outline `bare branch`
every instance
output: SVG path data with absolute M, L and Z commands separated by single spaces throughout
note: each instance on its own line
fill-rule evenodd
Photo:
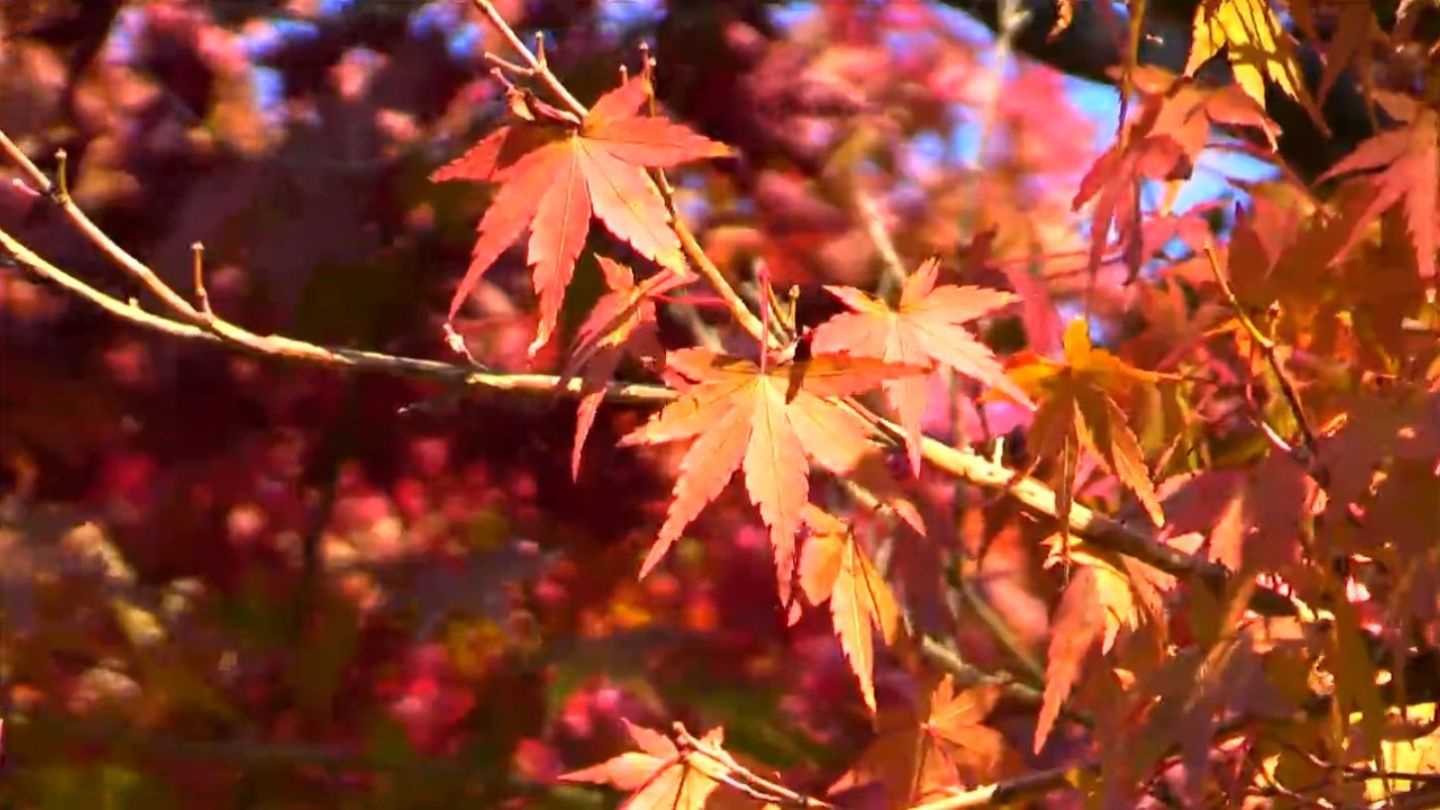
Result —
M 260 336 L 219 320 L 223 326 L 215 330 L 148 312 L 134 302 L 123 301 L 99 290 L 52 264 L 5 231 L 0 228 L 0 247 L 16 259 L 21 266 L 115 316 L 130 323 L 174 337 L 211 343 L 264 356 L 310 363 L 341 369 L 384 373 L 507 392 L 581 396 L 582 380 L 565 380 L 552 375 L 480 372 L 468 367 L 439 361 L 343 348 L 334 348 L 276 335 Z M 606 397 L 614 401 L 660 403 L 675 399 L 676 393 L 662 386 L 635 384 L 611 384 L 606 387 Z

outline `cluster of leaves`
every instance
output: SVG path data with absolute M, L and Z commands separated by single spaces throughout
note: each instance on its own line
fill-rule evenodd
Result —
M 40 113 L 0 125 L 36 144 L 85 146 L 73 196 L 89 208 L 136 206 L 157 141 L 193 170 L 181 210 L 143 253 L 162 267 L 196 237 L 212 246 L 211 304 L 330 342 L 458 352 L 496 380 L 557 371 L 550 388 L 578 393 L 576 414 L 479 404 L 449 411 L 418 386 L 285 373 L 240 357 L 207 378 L 164 369 L 160 350 L 103 324 L 65 330 L 63 297 L 5 270 L 4 319 L 37 352 L 98 358 L 115 401 L 82 398 L 38 367 L 3 402 L 22 427 L 0 444 L 16 486 L 4 505 L 7 747 L 37 767 L 13 790 L 20 799 L 65 790 L 74 802 L 170 800 L 188 790 L 345 792 L 401 806 L 585 801 L 586 783 L 618 788 L 629 807 L 961 807 L 1071 793 L 1110 807 L 1156 802 L 1297 806 L 1433 799 L 1440 664 L 1440 285 L 1435 268 L 1440 125 L 1430 73 L 1413 71 L 1419 3 L 1405 3 L 1385 29 L 1365 4 L 1208 0 L 1198 3 L 1182 75 L 1125 62 L 1114 76 L 1123 104 L 1112 144 L 1080 156 L 1055 104 L 1056 75 L 1029 63 L 1010 78 L 931 5 L 828 3 L 779 42 L 732 6 L 667 11 L 658 54 L 612 82 L 617 51 L 578 35 L 546 50 L 513 52 L 519 9 L 477 1 L 488 22 L 461 69 L 425 46 L 465 24 L 448 3 L 427 3 L 393 23 L 292 3 L 313 38 L 343 44 L 325 91 L 261 102 L 254 76 L 305 72 L 203 12 L 160 4 L 125 8 L 107 58 L 67 77 L 58 47 L 36 33 L 4 52 Z M 1311 183 L 1283 164 L 1273 103 L 1298 104 L 1323 127 L 1322 102 L 1345 70 L 1362 74 L 1377 133 Z M 1175 209 L 1206 159 L 1241 151 L 1271 163 L 1269 180 L 1227 183 L 1237 201 Z M 749 106 L 790 98 L 796 136 L 697 108 L 706 83 L 743 90 Z M 268 245 L 232 221 L 274 213 L 229 191 L 271 192 L 277 177 L 316 196 Z M 68 256 L 43 206 L 20 182 L 0 197 L 0 223 Z M 442 325 L 427 309 L 471 223 L 470 257 Z M 98 779 L 79 779 L 64 757 L 123 727 Z M 965 126 L 981 132 L 980 162 L 920 146 Z M 165 140 L 164 97 L 201 104 L 203 122 Z M 343 172 L 304 120 L 358 143 Z M 169 48 L 207 65 L 209 87 L 167 69 Z M 672 38 L 722 28 L 687 64 Z M 651 411 L 600 406 L 623 389 L 644 389 Z M 1326 57 L 1318 86 L 1306 85 L 1302 44 Z M 664 110 L 670 72 L 700 83 Z M 1198 76 L 1222 56 L 1233 82 L 1218 86 Z M 423 185 L 439 143 L 460 155 L 433 172 Z M 482 119 L 487 130 L 464 152 L 452 145 Z M 366 211 L 361 190 L 396 203 Z M 415 73 L 447 85 L 430 99 Z M 186 778 L 187 758 L 213 766 Z

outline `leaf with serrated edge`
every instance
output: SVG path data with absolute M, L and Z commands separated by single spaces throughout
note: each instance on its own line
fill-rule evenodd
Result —
M 937 285 L 939 264 L 933 259 L 926 261 L 906 280 L 898 308 L 892 309 L 879 300 L 854 288 L 836 287 L 825 288 L 854 311 L 832 318 L 815 330 L 812 344 L 816 352 L 849 354 L 925 368 L 942 365 L 979 380 L 986 385 L 1004 388 L 1017 402 L 1028 403 L 1026 395 L 1011 383 L 991 350 L 970 334 L 962 325 L 1018 300 L 1010 293 L 968 286 Z M 926 380 L 919 376 L 886 382 L 882 388 L 906 432 L 908 455 L 913 473 L 919 474 L 921 421 L 926 399 Z
M 577 129 L 562 122 L 521 120 L 488 135 L 458 159 L 433 173 L 433 181 L 460 179 L 503 184 L 481 220 L 471 262 L 454 295 L 448 317 L 452 320 L 482 275 L 529 226 L 528 263 L 534 270 L 534 287 L 540 299 L 539 327 L 529 350 L 532 357 L 553 336 L 564 295 L 588 232 L 592 213 L 609 231 L 647 258 L 667 268 L 683 271 L 684 259 L 665 204 L 646 169 L 731 154 L 729 148 L 660 117 L 646 117 L 638 114 L 651 94 L 648 78 L 636 77 L 601 97 Z
M 575 343 L 564 370 L 564 378 L 568 379 L 583 370 L 582 393 L 578 408 L 571 462 L 572 478 L 578 478 L 582 455 L 586 440 L 605 395 L 605 385 L 613 377 L 625 353 L 656 362 L 663 360 L 664 350 L 657 336 L 656 312 L 653 297 L 688 282 L 689 278 L 662 270 L 662 276 L 651 277 L 642 288 L 635 284 L 633 271 L 627 266 L 597 254 L 596 258 L 611 291 L 600 298 L 578 330 Z
M 1308 109 L 1312 107 L 1295 53 L 1293 41 L 1266 0 L 1206 0 L 1196 6 L 1191 49 L 1184 73 L 1191 76 L 1221 49 L 1225 49 L 1236 81 L 1250 97 L 1263 107 L 1265 103 L 1264 88 L 1267 79 Z
M 893 643 L 899 628 L 899 608 L 887 585 L 857 544 L 853 535 L 845 524 L 813 506 L 806 506 L 804 518 L 811 532 L 803 551 L 800 567 L 800 581 L 808 599 L 817 604 L 829 599 L 833 627 L 860 686 L 863 699 L 873 714 L 876 710 L 873 678 L 874 664 L 873 635 L 877 630 L 885 643 Z
M 561 781 L 606 784 L 634 792 L 621 806 L 634 810 L 703 810 L 707 801 L 719 786 L 726 769 L 718 764 L 690 755 L 682 755 L 671 741 L 659 733 L 624 721 L 625 725 L 641 751 L 624 753 L 598 765 L 560 775 Z M 723 731 L 717 728 L 704 735 L 702 742 L 718 749 L 723 743 Z
M 1385 167 L 1376 174 L 1352 179 L 1347 182 L 1365 186 L 1372 193 L 1349 216 L 1349 234 L 1336 258 L 1344 257 L 1361 241 L 1368 226 L 1386 210 L 1400 202 L 1415 253 L 1419 274 L 1423 280 L 1435 277 L 1436 223 L 1435 212 L 1440 199 L 1440 117 L 1431 109 L 1422 109 L 1408 126 L 1381 133 L 1364 142 L 1321 177 L 1321 181 L 1357 172 Z
M 591 211 L 590 198 L 586 191 L 583 176 L 572 141 L 570 159 L 560 163 L 552 176 L 550 187 L 544 192 L 536 212 L 528 248 L 529 261 L 533 268 L 533 283 L 539 299 L 540 315 L 538 331 L 529 349 L 532 355 L 547 343 L 557 321 L 565 290 L 571 279 L 575 264 L 585 243 Z
M 738 466 L 743 468 L 747 493 L 769 529 L 777 567 L 777 580 L 782 602 L 789 604 L 794 538 L 808 494 L 810 459 L 838 474 L 846 473 L 870 442 L 870 428 L 828 397 L 852 394 L 899 376 L 919 373 L 919 369 L 871 360 L 821 355 L 801 363 L 780 363 L 763 372 L 750 361 L 697 349 L 672 352 L 666 360 L 669 368 L 694 382 L 678 400 L 621 440 L 621 445 L 654 444 L 694 438 L 682 461 L 665 522 L 641 572 L 643 577 L 705 505 L 718 496 Z
M 1031 438 L 1040 453 L 1058 456 L 1061 462 L 1061 481 L 1057 489 L 1057 515 L 1066 533 L 1072 500 L 1078 448 L 1085 447 L 1135 495 L 1157 526 L 1163 526 L 1165 519 L 1138 442 L 1125 420 L 1125 413 L 1111 397 L 1110 392 L 1127 393 L 1135 386 L 1175 380 L 1176 376 L 1133 368 L 1108 352 L 1091 346 L 1086 320 L 1078 317 L 1069 324 L 1064 335 L 1065 363 L 1031 356 L 1009 372 L 1014 384 L 1039 399 L 1041 403 L 1031 426 Z
M 883 709 L 877 718 L 878 734 L 848 772 L 830 788 L 832 793 L 878 781 L 884 786 L 888 807 L 905 807 L 952 793 L 956 789 L 994 781 L 999 774 L 1006 749 L 1004 735 L 982 724 L 998 701 L 999 689 L 989 685 L 957 691 L 948 675 L 914 705 Z
M 1034 747 L 1036 754 L 1042 749 L 1063 704 L 1078 680 L 1084 661 L 1097 642 L 1102 653 L 1107 653 L 1113 648 L 1121 630 L 1139 626 L 1142 608 L 1152 597 L 1153 582 L 1136 586 L 1122 569 L 1126 566 L 1114 556 L 1082 546 L 1076 547 L 1060 534 L 1046 541 L 1052 545 L 1047 565 L 1053 565 L 1067 558 L 1075 565 L 1052 622 L 1041 710 L 1037 719 Z

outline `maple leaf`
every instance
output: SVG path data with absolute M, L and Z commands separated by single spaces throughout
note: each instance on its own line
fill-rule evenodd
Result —
M 1440 149 L 1436 146 L 1440 133 L 1440 118 L 1434 110 L 1426 108 L 1420 110 L 1406 126 L 1381 133 L 1365 141 L 1321 177 L 1321 181 L 1357 172 L 1381 169 L 1377 174 L 1349 181 L 1367 186 L 1370 192 L 1349 218 L 1351 231 L 1338 255 L 1344 256 L 1361 240 L 1368 225 L 1384 211 L 1400 202 L 1413 244 L 1420 276 L 1427 280 L 1435 276 L 1436 229 L 1435 210 L 1440 201 Z
M 1323 120 L 1309 98 L 1295 54 L 1294 41 L 1285 31 L 1267 0 L 1205 0 L 1196 7 L 1191 49 L 1184 73 L 1191 76 L 1224 47 L 1236 82 L 1262 109 L 1265 104 L 1265 83 L 1267 79 L 1309 110 L 1323 131 L 1327 132 Z
M 1278 148 L 1279 126 L 1266 116 L 1264 107 L 1249 96 L 1237 85 L 1215 88 L 1206 87 L 1189 78 L 1176 76 L 1160 68 L 1146 67 L 1139 72 L 1143 81 L 1142 90 L 1165 96 L 1152 131 L 1155 136 L 1168 135 L 1180 145 L 1187 161 L 1193 165 L 1207 145 L 1212 126 L 1244 127 L 1259 130 L 1265 137 L 1272 150 Z
M 1301 529 L 1317 487 L 1304 468 L 1284 453 L 1272 452 L 1248 469 L 1207 471 L 1173 482 L 1174 490 L 1165 496 L 1165 506 L 1172 530 L 1178 533 L 1195 532 L 1208 539 L 1203 551 L 1208 558 L 1234 571 L 1276 572 L 1299 559 Z
M 937 285 L 939 263 L 932 257 L 905 280 L 898 308 L 893 309 L 872 295 L 848 286 L 826 286 L 827 290 L 853 311 L 830 318 L 814 331 L 812 346 L 816 352 L 849 354 L 924 368 L 941 365 L 1003 390 L 1020 403 L 1030 405 L 1027 395 L 1011 384 L 995 354 L 962 325 L 1018 300 L 1012 293 L 971 286 Z M 927 380 L 923 375 L 885 382 L 882 389 L 907 433 L 907 448 L 912 471 L 918 475 L 920 463 L 921 421 L 925 405 Z
M 648 810 L 652 808 L 670 810 L 701 810 L 720 784 L 719 779 L 725 775 L 725 768 L 707 758 L 682 754 L 671 740 L 658 732 L 632 724 L 626 719 L 625 726 L 640 750 L 621 754 L 603 763 L 561 775 L 563 781 L 608 784 L 634 793 L 621 805 L 628 810 Z M 705 734 L 701 741 L 718 748 L 723 744 L 723 729 L 717 728 Z
M 796 533 L 800 526 L 802 507 L 808 502 L 808 457 L 830 472 L 844 475 L 872 445 L 873 429 L 859 416 L 828 397 L 847 396 L 873 387 L 885 380 L 920 371 L 871 359 L 819 354 L 804 362 L 774 364 L 763 370 L 750 361 L 699 349 L 686 349 L 669 354 L 666 366 L 681 377 L 693 381 L 680 398 L 620 441 L 623 446 L 690 440 L 659 537 L 642 564 L 641 577 L 647 574 L 700 511 L 722 491 L 737 468 L 743 468 L 747 492 L 771 534 L 782 601 L 788 603 Z
M 1092 279 L 1099 272 L 1112 225 L 1123 248 L 1131 277 L 1138 275 L 1142 259 L 1140 189 L 1142 180 L 1177 180 L 1187 178 L 1192 171 L 1193 157 L 1186 154 L 1183 143 L 1168 133 L 1155 131 L 1165 104 L 1163 98 L 1156 96 L 1142 97 L 1140 112 L 1127 122 L 1121 137 L 1099 157 L 1082 178 L 1072 203 L 1072 210 L 1078 211 L 1093 200 L 1094 204 L 1091 214 L 1091 244 L 1087 260 L 1087 271 Z
M 876 711 L 873 677 L 874 661 L 873 635 L 877 630 L 885 644 L 893 643 L 900 628 L 899 608 L 888 586 L 862 550 L 846 524 L 816 507 L 807 505 L 802 517 L 811 531 L 801 554 L 799 581 L 806 596 L 812 604 L 820 604 L 828 599 L 834 629 L 843 650 L 859 682 L 863 699 L 872 713 Z
M 1274 149 L 1280 129 L 1265 116 L 1264 110 L 1237 88 L 1207 89 L 1155 66 L 1136 67 L 1130 78 L 1140 96 L 1139 112 L 1127 121 L 1121 137 L 1099 157 L 1083 177 L 1071 207 L 1076 210 L 1093 200 L 1090 250 L 1086 266 L 1092 279 L 1098 271 L 1113 227 L 1127 266 L 1129 281 L 1138 276 L 1143 262 L 1162 246 L 1145 239 L 1139 192 L 1144 179 L 1172 183 L 1189 178 L 1215 124 L 1259 129 Z
M 682 272 L 685 265 L 677 236 L 670 230 L 667 207 L 646 168 L 663 168 L 698 159 L 729 156 L 731 149 L 664 118 L 641 116 L 640 110 L 651 91 L 647 78 L 635 77 L 601 97 L 577 127 L 556 116 L 528 116 L 487 136 L 460 158 L 436 171 L 431 178 L 435 182 L 458 179 L 502 184 L 480 221 L 470 264 L 453 297 L 448 317 L 452 318 L 482 275 L 528 226 L 530 234 L 526 252 L 539 302 L 540 323 L 529 351 L 533 354 L 550 339 L 576 261 L 586 240 L 592 214 L 612 233 L 645 257 L 665 267 Z
M 972 786 L 994 780 L 1004 765 L 1006 754 L 1004 736 L 983 723 L 999 701 L 1000 689 L 990 685 L 958 690 L 948 674 L 915 704 L 883 711 L 877 735 L 850 770 L 829 789 L 832 795 L 878 781 L 884 789 L 888 807 L 903 807 L 955 786 Z
M 605 384 L 614 374 L 624 356 L 630 354 L 646 362 L 663 363 L 664 350 L 658 339 L 654 297 L 687 283 L 691 278 L 666 270 L 639 286 L 635 284 L 633 271 L 627 266 L 606 257 L 596 255 L 610 291 L 599 299 L 577 331 L 575 345 L 562 376 L 569 378 L 583 371 L 582 395 L 579 402 L 571 462 L 572 478 L 577 478 L 585 442 L 604 396 Z
M 1045 676 L 1045 687 L 1035 732 L 1034 751 L 1039 753 L 1053 728 L 1061 707 L 1078 680 L 1085 660 L 1098 641 L 1102 654 L 1112 650 L 1121 630 L 1138 627 L 1143 611 L 1157 618 L 1161 616 L 1160 591 L 1173 584 L 1173 580 L 1160 572 L 1149 569 L 1122 556 L 1073 542 L 1059 535 L 1050 537 L 1051 549 L 1046 565 L 1052 565 L 1067 559 L 1074 565 L 1052 621 Z
M 1135 369 L 1104 350 L 1092 348 L 1085 319 L 1074 319 L 1063 334 L 1065 363 L 1031 355 L 1009 372 L 1017 385 L 1041 401 L 1029 432 L 1040 453 L 1059 453 L 1062 467 L 1056 507 L 1062 533 L 1067 534 L 1079 448 L 1088 448 L 1108 471 L 1116 476 L 1137 496 L 1156 526 L 1164 526 L 1164 516 L 1137 439 L 1127 423 L 1125 414 L 1110 393 L 1125 393 L 1137 384 L 1174 380 L 1175 376 Z

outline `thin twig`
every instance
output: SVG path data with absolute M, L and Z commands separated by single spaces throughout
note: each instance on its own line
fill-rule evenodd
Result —
M 657 184 L 671 216 L 671 226 L 677 237 L 686 256 L 721 298 L 739 326 L 762 347 L 774 345 L 774 336 L 767 334 L 765 326 L 705 252 L 678 209 L 672 187 L 662 174 L 661 182 Z
M 583 381 L 576 379 L 565 381 L 554 375 L 478 372 L 468 367 L 439 361 L 374 352 L 324 346 L 275 335 L 261 336 L 248 332 L 246 340 L 234 340 L 229 335 L 146 311 L 136 303 L 123 301 L 99 290 L 48 262 L 1 228 L 0 246 L 23 267 L 124 321 L 177 338 L 211 343 L 263 356 L 311 363 L 334 368 L 384 373 L 506 392 L 542 394 L 559 392 L 569 396 L 582 396 Z M 605 397 L 613 401 L 660 404 L 676 399 L 677 393 L 662 386 L 638 384 L 608 384 Z
M 528 47 L 524 43 L 494 7 L 490 0 L 472 0 L 472 4 L 482 13 L 541 82 L 570 110 L 583 119 L 588 113 L 588 108 L 573 95 L 550 69 L 547 64 Z
M 508 71 L 520 76 L 531 77 L 535 75 L 534 71 L 530 68 L 516 63 L 490 52 L 486 52 L 483 56 L 484 61 L 496 68 Z
M 17 165 L 39 192 L 43 193 L 55 203 L 85 237 L 99 248 L 126 271 L 140 281 L 178 315 L 190 323 L 201 324 L 204 316 L 187 301 L 162 281 L 149 267 L 119 246 L 78 207 L 65 189 L 52 183 L 38 167 L 8 136 L 4 131 L 0 129 L 0 149 Z
M 202 243 L 197 241 L 191 244 L 193 284 L 194 292 L 200 312 L 208 318 L 213 319 L 214 315 L 204 279 L 204 248 Z
M 867 235 L 872 244 L 881 257 L 883 270 L 877 288 L 877 295 L 883 299 L 889 298 L 893 291 L 901 285 L 907 276 L 905 264 L 899 255 L 889 231 L 885 226 L 878 207 L 870 193 L 862 188 L 858 177 L 851 180 L 851 196 Z
M 1299 397 L 1296 387 L 1277 355 L 1275 342 L 1262 332 L 1250 317 L 1236 295 L 1220 265 L 1214 244 L 1207 238 L 1204 249 L 1207 261 L 1217 284 L 1236 314 L 1237 319 L 1266 360 L 1277 380 L 1282 394 L 1294 416 L 1308 457 L 1303 459 L 1323 483 L 1323 470 L 1317 467 L 1319 459 L 1317 441 Z
M 988 629 L 990 633 L 1022 666 L 1033 682 L 1043 683 L 1045 675 L 1044 667 L 1023 644 L 1010 627 L 985 598 L 979 594 L 968 576 L 961 572 L 956 577 L 959 590 L 965 602 Z
M 987 95 L 981 107 L 980 130 L 977 140 L 976 163 L 975 170 L 969 175 L 965 213 L 965 222 L 968 230 L 972 228 L 981 204 L 979 193 L 981 188 L 980 178 L 998 116 L 1000 99 L 1003 93 L 1005 76 L 1014 48 L 1014 42 L 1020 31 L 1029 19 L 1029 11 L 1023 8 L 1018 0 L 1001 0 L 995 45 L 993 52 L 992 80 L 989 84 Z
M 996 807 L 1005 806 L 1025 798 L 1034 797 L 1075 785 L 1088 768 L 1083 765 L 1038 771 L 1018 777 L 950 795 L 944 798 L 912 806 L 909 810 L 965 810 L 969 808 Z
M 827 802 L 804 795 L 763 777 L 742 765 L 722 749 L 717 748 L 691 734 L 682 723 L 676 722 L 673 726 L 673 732 L 683 748 L 701 755 L 722 766 L 751 786 L 758 789 L 772 801 L 780 801 L 792 806 L 812 808 L 830 808 L 834 806 Z

